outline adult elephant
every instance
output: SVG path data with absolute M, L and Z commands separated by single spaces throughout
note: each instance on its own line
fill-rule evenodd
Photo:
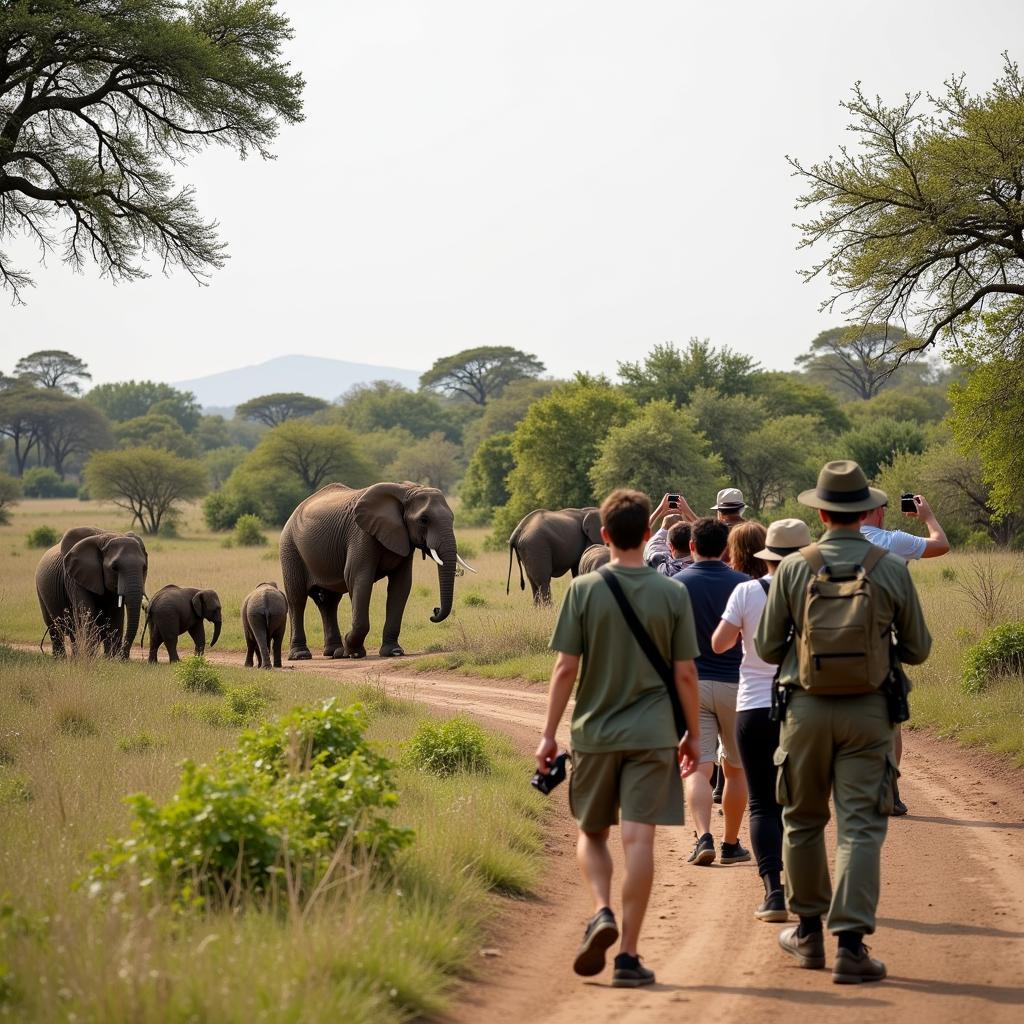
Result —
M 506 591 L 510 590 L 513 552 L 519 565 L 521 589 L 525 589 L 524 571 L 530 582 L 535 603 L 550 603 L 550 580 L 570 572 L 574 577 L 578 575 L 580 558 L 589 545 L 602 543 L 599 508 L 593 507 L 582 508 L 569 508 L 555 511 L 542 509 L 535 510 L 523 518 L 513 531 L 509 539 L 509 571 Z
M 311 659 L 304 628 L 304 614 L 307 598 L 312 598 L 322 615 L 325 658 L 365 657 L 364 641 L 369 631 L 369 606 L 373 583 L 387 576 L 386 617 L 379 654 L 385 657 L 405 654 L 398 641 L 404 610 L 411 589 L 413 552 L 419 550 L 437 563 L 440 599 L 430 621 L 442 622 L 451 612 L 457 564 L 466 565 L 457 552 L 452 512 L 440 490 L 411 483 L 382 482 L 360 490 L 332 483 L 309 497 L 298 506 L 283 528 L 280 541 L 280 557 L 291 622 L 289 660 Z M 348 592 L 352 605 L 351 630 L 342 638 L 338 622 L 338 608 L 342 596 Z
M 65 655 L 65 640 L 70 641 L 73 650 L 90 652 L 101 642 L 105 654 L 127 660 L 138 629 L 148 567 L 148 555 L 142 539 L 134 533 L 118 533 L 91 527 L 79 527 L 66 531 L 60 542 L 44 554 L 37 568 L 35 580 L 38 599 L 56 658 Z
M 578 574 L 582 575 L 594 571 L 609 563 L 611 553 L 607 545 L 602 543 L 589 546 L 582 554 L 578 567 Z

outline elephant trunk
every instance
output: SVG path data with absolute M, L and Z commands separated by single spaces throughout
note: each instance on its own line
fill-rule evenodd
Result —
M 210 645 L 211 649 L 216 644 L 221 632 L 222 624 L 222 620 L 221 616 L 218 616 L 211 621 L 213 621 L 214 629 Z
M 123 598 L 126 611 L 126 619 L 122 641 L 119 650 L 120 657 L 124 660 L 128 660 L 131 647 L 137 634 L 140 620 L 143 589 L 141 579 L 136 583 L 128 582 L 122 590 L 120 583 L 118 588 L 119 600 Z
M 445 620 L 450 614 L 453 602 L 454 590 L 454 582 L 457 565 L 457 548 L 453 537 L 450 541 L 446 541 L 443 545 L 432 549 L 437 553 L 439 561 L 437 569 L 438 574 L 440 602 L 430 617 L 430 621 L 437 623 Z

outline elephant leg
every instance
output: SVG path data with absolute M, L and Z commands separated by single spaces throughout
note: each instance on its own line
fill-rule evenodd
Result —
M 324 639 L 323 656 L 332 659 L 339 648 L 344 648 L 338 620 L 338 612 L 342 595 L 331 591 L 320 590 L 318 598 L 314 600 L 320 612 L 322 622 Z
M 344 639 L 344 652 L 343 657 L 362 658 L 366 656 L 364 642 L 370 628 L 369 617 L 369 607 L 373 584 L 372 574 L 368 573 L 365 579 L 355 579 L 348 586 L 352 607 L 352 620 L 351 629 Z
M 180 660 L 177 651 L 177 636 L 168 635 L 164 641 L 164 644 L 168 653 L 168 659 L 170 663 L 175 663 Z
M 304 623 L 304 616 L 309 593 L 309 583 L 303 561 L 290 537 L 283 535 L 280 542 L 280 558 L 285 592 L 289 606 L 290 628 L 290 639 L 289 660 L 309 660 L 313 657 L 308 646 Z
M 283 626 L 273 635 L 273 666 L 276 668 L 282 668 L 282 646 L 284 634 Z
M 245 667 L 253 667 L 254 663 L 254 656 L 257 651 L 254 637 L 247 632 L 246 635 L 246 658 L 244 663 Z
M 193 626 L 188 632 L 195 646 L 195 655 L 199 657 L 203 656 L 205 649 L 205 630 L 202 620 L 197 625 Z
M 388 583 L 386 603 L 386 619 L 379 654 L 383 657 L 401 656 L 405 653 L 399 643 L 399 637 L 405 608 L 412 587 L 412 559 L 407 559 L 395 572 L 388 577 Z
M 66 653 L 63 632 L 57 622 L 44 611 L 44 620 L 50 640 L 52 649 L 52 653 L 55 658 L 66 658 Z
M 161 634 L 151 626 L 150 635 L 150 642 L 148 659 L 149 663 L 154 664 L 158 663 L 158 652 L 162 639 Z

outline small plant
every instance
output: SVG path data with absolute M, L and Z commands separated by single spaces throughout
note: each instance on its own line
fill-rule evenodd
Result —
M 972 560 L 964 571 L 956 575 L 955 585 L 970 601 L 986 629 L 992 627 L 1006 612 L 1006 588 L 1013 574 L 999 571 L 996 559 L 992 555 L 979 554 Z
M 1024 675 L 1024 623 L 1008 623 L 990 630 L 973 646 L 966 653 L 962 685 L 967 692 L 978 693 L 985 690 L 994 677 L 1001 675 Z
M 95 735 L 97 731 L 95 724 L 84 710 L 77 708 L 66 708 L 58 712 L 56 719 L 56 728 L 63 735 L 80 738 Z
M 185 690 L 192 692 L 219 695 L 224 694 L 224 686 L 217 672 L 211 664 L 202 656 L 192 656 L 182 659 L 175 667 L 175 673 Z
M 233 534 L 233 543 L 240 547 L 257 547 L 267 545 L 268 541 L 264 533 L 264 524 L 260 517 L 254 514 L 248 513 L 240 516 L 235 523 Z
M 486 607 L 487 603 L 486 599 L 480 595 L 472 592 L 464 595 L 462 601 L 464 606 L 473 608 Z
M 408 715 L 415 710 L 414 706 L 411 702 L 398 699 L 390 695 L 382 678 L 378 676 L 373 679 L 359 685 L 356 689 L 356 698 L 359 702 L 371 715 L 396 716 Z
M 60 535 L 56 530 L 49 526 L 45 525 L 40 525 L 29 532 L 26 538 L 26 546 L 31 549 L 43 549 L 51 547 L 57 543 L 60 539 Z
M 11 772 L 4 768 L 0 767 L 0 806 L 31 801 L 33 797 L 27 780 L 21 775 Z
M 163 744 L 150 734 L 143 732 L 134 735 L 122 737 L 117 742 L 118 749 L 124 753 L 135 754 L 145 753 Z
M 416 732 L 406 745 L 404 763 L 413 769 L 442 777 L 463 773 L 487 774 L 493 766 L 487 748 L 487 736 L 480 727 L 468 719 L 457 717 L 440 723 L 428 721 L 421 723 Z
M 954 582 L 957 578 L 956 570 L 948 566 L 943 568 L 940 575 L 942 580 L 948 582 Z
M 472 559 L 478 556 L 478 552 L 475 546 L 471 543 L 460 539 L 458 542 L 458 553 L 466 560 Z

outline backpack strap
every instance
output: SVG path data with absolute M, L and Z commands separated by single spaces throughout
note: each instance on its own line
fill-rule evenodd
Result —
M 799 553 L 808 563 L 815 575 L 819 575 L 828 569 L 818 543 L 813 543 L 799 549 Z
M 770 581 L 765 579 L 764 577 L 760 577 L 758 581 L 763 590 L 766 595 L 769 593 L 770 587 Z
M 875 545 L 870 545 L 869 550 L 862 562 L 862 566 L 865 576 L 869 575 L 884 557 L 888 552 L 884 549 Z

